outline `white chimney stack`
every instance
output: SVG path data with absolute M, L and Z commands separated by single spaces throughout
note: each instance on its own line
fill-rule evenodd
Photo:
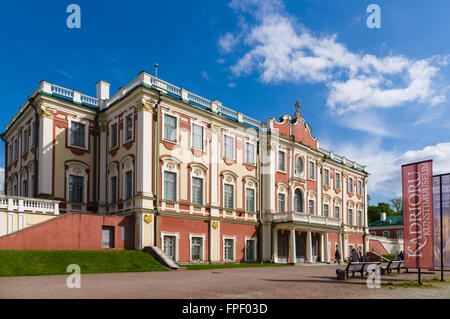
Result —
M 385 221 L 386 219 L 386 212 L 382 212 L 381 215 L 381 221 Z
M 110 95 L 110 83 L 109 83 L 105 81 L 101 80 L 96 83 L 97 94 L 97 98 L 101 100 L 105 100 L 109 99 Z

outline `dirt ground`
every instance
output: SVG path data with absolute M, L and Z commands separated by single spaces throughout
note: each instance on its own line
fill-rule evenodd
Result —
M 160 272 L 97 274 L 91 274 L 81 275 L 81 288 L 67 288 L 66 283 L 68 275 L 25 277 L 0 277 L 0 298 L 88 298 L 92 299 L 101 298 L 141 298 L 146 299 L 165 298 L 198 299 L 206 298 L 211 299 L 220 298 L 231 299 L 238 298 L 253 299 L 292 298 L 296 299 L 327 298 L 350 299 L 367 298 L 374 299 L 387 298 L 391 299 L 400 298 L 446 298 L 450 298 L 450 283 L 433 283 L 437 288 L 368 288 L 366 279 L 360 279 L 358 274 L 354 279 L 343 281 L 336 280 L 336 269 L 345 266 L 327 265 L 302 265 L 287 267 L 265 267 L 226 269 Z M 402 273 L 381 277 L 383 283 L 417 279 L 417 274 Z M 422 278 L 430 278 L 440 273 L 433 274 L 425 274 Z

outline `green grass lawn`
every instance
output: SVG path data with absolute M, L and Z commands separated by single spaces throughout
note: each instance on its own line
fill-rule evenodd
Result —
M 132 272 L 155 271 L 164 271 L 168 270 L 157 261 L 148 253 L 133 250 L 111 251 L 86 251 L 64 250 L 0 250 L 0 276 L 26 276 L 45 275 L 68 274 L 66 271 L 68 265 L 73 264 L 79 265 L 81 270 L 81 274 L 97 273 Z
M 181 265 L 179 266 L 184 267 L 188 270 L 199 270 L 210 269 L 231 268 L 240 268 L 261 267 L 267 267 L 288 266 L 293 266 L 290 264 L 284 264 L 262 263 L 243 263 L 241 264 L 191 264 Z

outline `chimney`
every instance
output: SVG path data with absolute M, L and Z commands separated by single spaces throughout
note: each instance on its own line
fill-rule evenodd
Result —
M 109 83 L 105 81 L 101 80 L 96 83 L 97 97 L 97 98 L 101 100 L 105 100 L 109 99 L 110 95 L 110 83 Z
M 381 212 L 381 216 L 380 220 L 384 222 L 386 219 L 386 212 Z

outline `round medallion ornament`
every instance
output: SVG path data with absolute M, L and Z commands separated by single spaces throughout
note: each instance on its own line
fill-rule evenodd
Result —
M 152 222 L 152 216 L 150 215 L 145 215 L 144 218 L 144 222 L 148 224 Z
M 219 226 L 217 221 L 214 221 L 212 224 L 213 229 L 217 229 L 218 227 Z

